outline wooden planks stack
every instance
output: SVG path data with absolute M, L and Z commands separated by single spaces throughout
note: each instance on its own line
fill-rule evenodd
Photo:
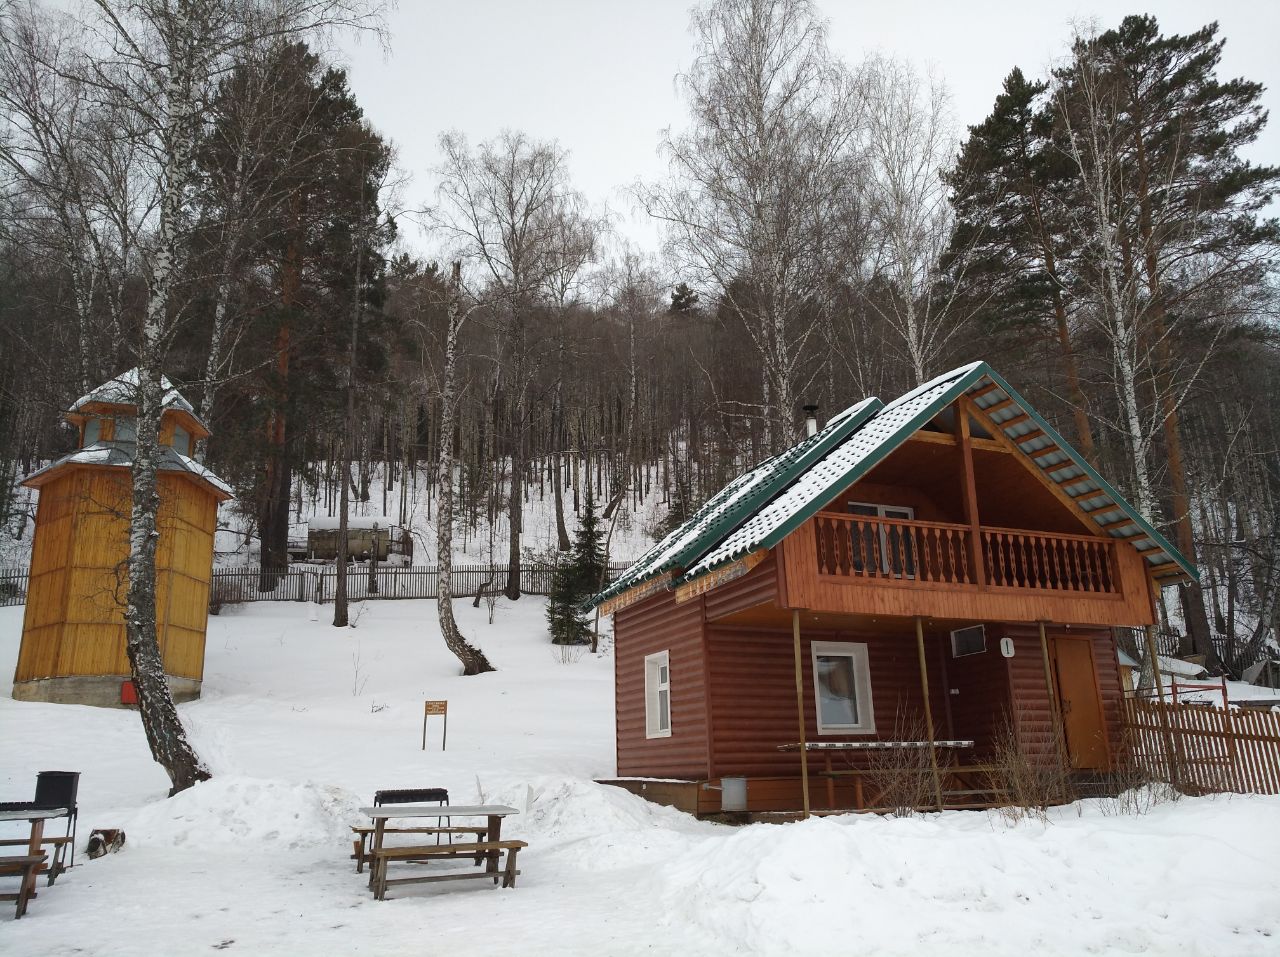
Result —
M 1182 704 L 1164 704 L 1131 698 L 1124 701 L 1125 725 L 1130 739 L 1130 757 L 1138 769 L 1193 793 L 1228 792 L 1266 794 L 1280 794 L 1280 713 Z M 1167 724 L 1169 741 L 1165 742 Z

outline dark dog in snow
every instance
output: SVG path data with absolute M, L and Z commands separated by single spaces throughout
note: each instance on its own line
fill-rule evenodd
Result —
M 88 842 L 87 851 L 89 858 L 95 859 L 103 856 L 108 853 L 118 852 L 124 845 L 126 838 L 125 831 L 117 829 L 95 829 L 91 834 Z

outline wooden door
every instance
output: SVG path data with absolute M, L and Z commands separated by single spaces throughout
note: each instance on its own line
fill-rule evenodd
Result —
M 1109 767 L 1109 753 L 1104 717 L 1090 639 L 1056 637 L 1053 641 L 1054 659 L 1059 701 L 1068 755 L 1072 768 L 1102 770 Z

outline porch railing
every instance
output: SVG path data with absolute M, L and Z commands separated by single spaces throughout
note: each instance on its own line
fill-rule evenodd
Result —
M 970 530 L 968 526 L 857 516 L 819 515 L 815 521 L 819 574 L 872 579 L 903 579 L 927 583 L 974 584 L 970 560 Z
M 819 574 L 854 578 L 977 587 L 971 527 L 964 525 L 866 516 L 820 514 L 814 521 Z M 980 527 L 979 536 L 984 585 L 988 586 L 1084 593 L 1113 594 L 1119 593 L 1112 542 L 1090 537 L 997 528 Z
M 997 586 L 1108 594 L 1118 593 L 1113 557 L 1114 543 L 1100 538 L 982 527 L 981 532 L 988 582 Z

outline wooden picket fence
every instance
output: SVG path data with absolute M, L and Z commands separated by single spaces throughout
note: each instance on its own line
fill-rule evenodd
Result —
M 1136 770 L 1153 779 L 1168 782 L 1188 793 L 1227 793 L 1280 794 L 1280 713 L 1237 708 L 1231 709 L 1204 705 L 1163 703 L 1137 698 L 1124 699 L 1124 712 L 1130 761 Z

